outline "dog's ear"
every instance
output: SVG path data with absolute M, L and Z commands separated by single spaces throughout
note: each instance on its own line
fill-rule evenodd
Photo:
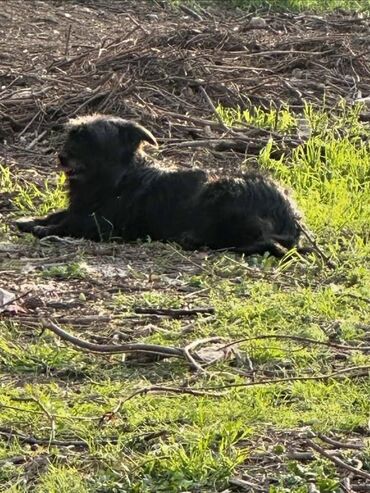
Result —
M 157 141 L 151 132 L 141 125 L 135 122 L 128 121 L 124 123 L 120 124 L 120 134 L 122 138 L 125 147 L 131 149 L 135 152 L 143 141 L 147 142 L 153 146 L 158 147 Z
M 77 118 L 74 120 L 72 120 L 66 123 L 64 126 L 65 135 L 67 139 L 76 139 L 81 138 L 87 135 L 88 133 L 88 128 L 86 124 L 84 123 L 77 123 Z

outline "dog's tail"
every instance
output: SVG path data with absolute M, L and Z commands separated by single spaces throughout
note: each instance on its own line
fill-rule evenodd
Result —
M 247 256 L 259 254 L 269 253 L 277 258 L 282 258 L 293 248 L 295 248 L 297 253 L 303 255 L 314 252 L 314 248 L 307 246 L 292 246 L 288 247 L 284 245 L 281 238 L 269 238 L 271 239 L 260 240 L 248 245 L 244 247 L 243 246 L 234 248 L 232 250 L 237 253 L 241 253 Z
M 288 216 L 288 221 L 279 220 L 275 224 L 270 220 L 260 220 L 258 234 L 256 234 L 256 240 L 251 242 L 247 241 L 244 245 L 240 245 L 234 250 L 247 256 L 255 254 L 263 254 L 267 252 L 278 258 L 284 257 L 290 250 L 295 249 L 296 252 L 302 255 L 314 252 L 314 248 L 310 246 L 301 246 L 300 239 L 303 228 L 300 217 L 294 217 Z M 276 224 L 280 227 L 281 231 L 277 232 Z

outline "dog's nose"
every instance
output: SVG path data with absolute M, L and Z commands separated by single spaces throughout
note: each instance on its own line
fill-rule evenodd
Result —
M 58 153 L 58 158 L 59 162 L 62 167 L 67 167 L 67 159 L 66 155 L 65 155 L 61 153 L 59 155 Z

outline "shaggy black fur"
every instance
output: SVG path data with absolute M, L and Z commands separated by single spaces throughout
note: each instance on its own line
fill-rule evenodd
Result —
M 144 141 L 156 146 L 156 140 L 150 132 L 138 124 L 115 117 L 95 115 L 74 119 L 69 123 L 67 137 L 59 157 L 60 165 L 68 177 L 69 195 L 69 206 L 66 210 L 52 214 L 44 218 L 21 220 L 17 222 L 19 229 L 41 237 L 52 235 L 82 237 L 98 241 L 118 239 L 129 241 L 149 237 L 153 240 L 175 241 L 187 249 L 194 249 L 205 246 L 215 249 L 231 249 L 249 254 L 268 252 L 279 257 L 289 249 L 298 245 L 300 232 L 297 222 L 300 217 L 288 193 L 270 179 L 256 172 L 249 172 L 238 178 L 211 179 L 207 173 L 201 170 L 164 170 L 153 165 L 140 151 L 140 144 Z

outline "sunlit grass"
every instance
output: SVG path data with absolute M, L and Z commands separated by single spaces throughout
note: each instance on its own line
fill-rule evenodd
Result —
M 242 111 L 237 108 L 226 108 L 218 105 L 217 111 L 223 120 L 233 124 L 251 124 L 258 127 L 279 131 L 285 133 L 295 129 L 297 125 L 296 119 L 288 107 L 280 109 L 273 108 L 268 112 L 260 108 L 256 107 L 252 109 L 246 109 Z
M 370 0 L 170 0 L 171 3 L 178 5 L 181 3 L 189 4 L 194 6 L 207 4 L 208 5 L 215 5 L 213 4 L 223 5 L 229 7 L 239 7 L 248 10 L 253 10 L 257 8 L 265 8 L 271 10 L 294 11 L 298 12 L 303 11 L 330 12 L 336 9 L 342 9 L 353 12 L 357 12 L 360 11 L 365 13 L 370 10 Z
M 66 205 L 67 197 L 65 187 L 65 174 L 60 174 L 56 180 L 44 180 L 42 187 L 38 186 L 31 181 L 22 179 L 12 172 L 10 168 L 5 166 L 0 163 L 0 193 L 9 193 L 13 196 L 12 201 L 18 214 L 31 215 L 43 215 L 53 210 L 62 208 Z
M 345 10 L 352 11 L 365 10 L 370 8 L 370 4 L 369 0 L 294 0 L 270 0 L 265 2 L 265 6 L 275 9 L 299 11 L 305 10 L 322 11 L 331 11 L 338 8 L 347 9 Z M 264 2 L 260 0 L 231 0 L 232 5 L 247 8 L 259 7 L 263 6 Z

